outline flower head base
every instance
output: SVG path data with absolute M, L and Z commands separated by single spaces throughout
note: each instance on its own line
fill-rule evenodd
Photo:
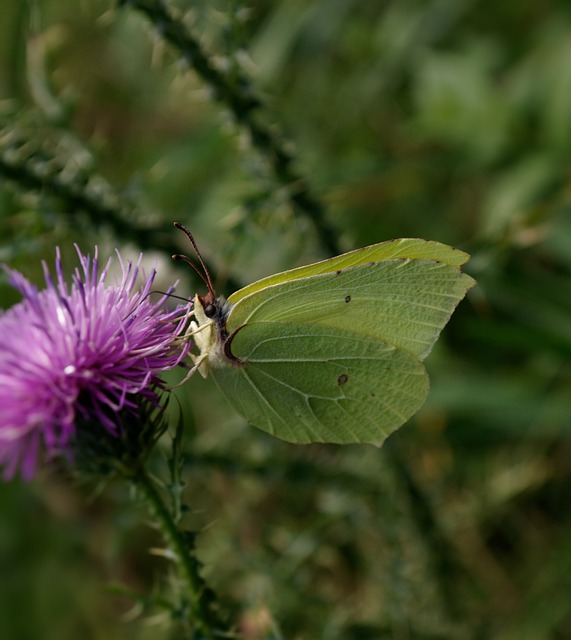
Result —
M 6 477 L 12 477 L 19 468 L 26 479 L 33 475 L 39 455 L 44 450 L 48 456 L 69 452 L 79 422 L 97 424 L 115 435 L 121 431 L 120 412 L 128 411 L 136 414 L 142 400 L 158 404 L 158 392 L 163 387 L 159 374 L 177 365 L 189 351 L 189 341 L 178 340 L 187 323 L 190 304 L 169 311 L 165 306 L 166 295 L 153 304 L 149 296 L 155 275 L 154 269 L 142 288 L 134 290 L 140 271 L 141 256 L 136 266 L 123 261 L 117 251 L 123 277 L 113 285 L 106 284 L 111 259 L 99 273 L 97 248 L 93 259 L 83 255 L 76 246 L 81 266 L 73 273 L 69 287 L 64 277 L 59 249 L 56 254 L 56 277 L 54 282 L 45 262 L 43 266 L 47 288 L 39 292 L 22 274 L 4 267 L 12 284 L 24 295 L 24 300 L 0 315 L 0 465 L 4 467 Z

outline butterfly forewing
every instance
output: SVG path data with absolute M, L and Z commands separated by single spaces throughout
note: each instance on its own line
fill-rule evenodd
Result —
M 458 302 L 462 299 L 473 280 L 453 266 L 427 259 L 390 259 L 379 262 L 367 263 L 317 275 L 290 280 L 258 290 L 243 298 L 233 307 L 226 326 L 230 333 L 242 325 L 258 325 L 262 323 L 309 324 L 327 327 L 366 338 L 380 340 L 394 347 L 407 351 L 419 359 L 425 358 Z
M 452 247 L 436 242 L 413 238 L 404 238 L 387 241 L 359 249 L 316 263 L 300 267 L 270 276 L 250 284 L 231 295 L 228 300 L 234 305 L 247 296 L 266 287 L 296 279 L 327 273 L 372 262 L 377 262 L 394 258 L 427 259 L 436 261 L 459 268 L 469 259 L 469 255 Z

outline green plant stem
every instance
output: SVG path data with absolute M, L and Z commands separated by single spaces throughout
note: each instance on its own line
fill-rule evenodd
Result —
M 89 180 L 95 176 L 85 174 L 72 181 L 64 181 L 61 177 L 65 164 L 58 165 L 54 162 L 59 160 L 63 162 L 70 158 L 59 158 L 55 155 L 42 157 L 32 155 L 28 157 L 23 153 L 16 153 L 8 160 L 8 151 L 13 150 L 0 139 L 0 176 L 17 184 L 21 190 L 31 190 L 55 197 L 66 203 L 69 212 L 81 210 L 87 212 L 94 222 L 107 224 L 121 237 L 135 237 L 142 248 L 156 247 L 156 235 L 162 230 L 153 228 L 135 230 L 132 224 L 122 216 L 121 206 L 109 187 L 104 194 L 89 193 Z M 21 138 L 15 146 L 24 148 L 26 140 Z
M 191 624 L 199 633 L 196 638 L 212 639 L 230 636 L 230 627 L 220 619 L 213 607 L 215 600 L 213 592 L 207 585 L 200 574 L 200 564 L 192 552 L 192 544 L 189 544 L 189 534 L 178 529 L 155 484 L 143 468 L 139 468 L 136 474 L 131 478 L 146 501 L 161 531 L 166 544 L 176 559 L 176 564 L 187 594 L 187 603 L 190 610 Z
M 138 223 L 135 211 L 126 198 L 107 183 L 104 177 L 92 170 L 79 170 L 70 181 L 67 165 L 72 159 L 71 155 L 64 156 L 44 143 L 41 149 L 35 139 L 19 133 L 16 123 L 0 128 L 0 178 L 21 191 L 32 191 L 58 200 L 57 210 L 70 216 L 83 212 L 94 227 L 106 226 L 120 239 L 134 242 L 142 250 L 161 251 L 168 255 L 173 254 L 173 236 L 172 227 L 161 225 L 143 225 Z M 230 277 L 225 281 L 230 292 L 238 289 L 245 284 Z M 173 268 L 189 270 L 180 263 L 175 262 Z M 217 271 L 207 262 L 207 266 L 212 274 Z
M 292 207 L 311 221 L 325 250 L 334 256 L 341 253 L 336 234 L 325 218 L 325 212 L 322 203 L 314 197 L 306 179 L 294 170 L 294 156 L 288 151 L 286 143 L 279 134 L 275 133 L 273 128 L 256 117 L 264 105 L 252 89 L 250 80 L 243 74 L 237 74 L 235 70 L 231 73 L 220 70 L 212 62 L 197 40 L 181 21 L 172 14 L 161 0 L 119 0 L 120 5 L 129 5 L 144 14 L 155 26 L 160 36 L 179 51 L 181 55 L 194 69 L 204 82 L 212 88 L 216 99 L 225 104 L 239 124 L 249 133 L 252 145 L 267 160 L 278 183 L 287 187 L 287 191 Z

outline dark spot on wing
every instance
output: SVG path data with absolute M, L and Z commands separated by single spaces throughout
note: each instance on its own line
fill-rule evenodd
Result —
M 352 296 L 348 295 L 346 296 L 345 297 L 345 302 L 348 303 L 351 301 L 351 297 Z
M 346 373 L 342 373 L 344 374 L 339 375 L 337 382 L 338 385 L 340 386 L 346 383 L 348 379 L 348 375 Z

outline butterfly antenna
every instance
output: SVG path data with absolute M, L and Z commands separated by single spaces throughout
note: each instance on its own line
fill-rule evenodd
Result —
M 209 272 L 204 261 L 192 234 L 185 226 L 178 222 L 174 222 L 174 226 L 178 229 L 184 232 L 190 241 L 201 265 L 204 272 L 201 272 L 194 262 L 186 256 L 180 254 L 176 254 L 171 257 L 175 260 L 182 260 L 191 266 L 206 285 L 210 293 L 214 296 L 215 294 L 214 288 L 210 276 Z

